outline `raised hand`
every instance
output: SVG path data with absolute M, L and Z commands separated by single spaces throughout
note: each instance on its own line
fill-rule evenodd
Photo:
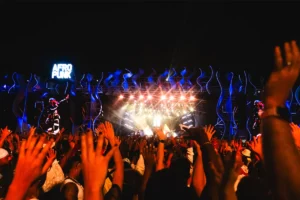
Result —
M 300 127 L 297 125 L 293 123 L 290 123 L 290 126 L 292 130 L 292 134 L 294 138 L 295 143 L 298 148 L 300 148 Z
M 102 154 L 102 150 L 103 146 L 104 138 L 103 134 L 98 136 L 97 146 L 95 150 L 94 148 L 93 135 L 92 130 L 89 129 L 87 133 L 81 136 L 82 163 L 83 165 L 84 186 L 85 190 L 85 199 L 102 199 L 103 197 L 102 192 L 102 188 L 107 175 L 108 163 L 117 147 L 113 147 L 104 157 Z
M 8 129 L 7 125 L 2 131 L 2 133 L 1 138 L 5 138 L 4 139 L 10 135 L 11 133 L 12 132 Z
M 242 144 L 242 140 L 240 139 L 238 140 L 234 140 L 233 145 L 236 151 L 241 152 L 243 148 Z
M 260 135 L 256 137 L 253 137 L 253 140 L 251 142 L 247 143 L 248 145 L 251 149 L 253 151 L 257 154 L 259 155 L 260 159 L 263 159 L 263 155 L 262 142 L 262 136 Z
M 155 163 L 155 155 L 154 151 L 153 146 L 146 146 L 143 151 L 143 156 L 146 168 L 147 167 L 153 167 Z
M 215 133 L 216 131 L 216 129 L 215 131 L 214 126 L 210 125 L 206 126 L 204 126 L 204 129 L 203 127 L 205 133 L 206 133 L 209 140 L 210 142 L 212 137 Z
M 157 135 L 160 141 L 161 140 L 165 140 L 166 138 L 166 136 L 162 130 L 162 129 L 157 128 L 157 129 L 154 130 L 155 134 L 157 134 Z
M 115 144 L 115 135 L 113 126 L 110 122 L 106 121 L 105 124 L 105 129 L 104 136 L 108 139 L 112 146 L 116 145 Z
M 31 126 L 28 133 L 28 137 L 27 141 L 30 141 L 32 138 L 32 136 L 33 138 L 36 130 L 36 127 L 32 126 L 32 128 Z M 27 150 L 29 143 L 26 143 L 27 146 L 26 147 Z
M 275 71 L 272 72 L 265 86 L 264 102 L 266 109 L 271 107 L 277 107 L 279 106 L 284 107 L 289 94 L 299 75 L 300 69 L 300 56 L 299 49 L 295 41 L 290 42 L 286 42 L 284 45 L 285 61 L 283 60 L 281 50 L 278 46 L 275 49 Z
M 17 164 L 13 181 L 10 187 L 6 198 L 7 200 L 14 199 L 14 200 L 23 199 L 28 189 L 33 182 L 47 171 L 47 170 L 51 165 L 53 161 L 53 158 L 49 159 L 45 162 L 46 156 L 54 140 L 51 140 L 44 145 L 45 139 L 46 141 L 46 136 L 42 136 L 38 137 L 33 136 L 22 142 L 19 155 Z

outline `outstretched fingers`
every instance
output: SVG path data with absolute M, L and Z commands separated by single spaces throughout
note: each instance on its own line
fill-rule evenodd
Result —
M 87 138 L 85 137 L 87 137 L 84 133 L 81 137 L 81 157 L 83 161 L 86 160 L 87 160 L 87 143 L 86 145 Z
M 291 43 L 291 47 L 294 60 L 292 61 L 296 63 L 293 65 L 291 65 L 297 68 L 300 68 L 300 54 L 299 47 L 297 45 L 296 41 L 293 40 Z
M 292 64 L 293 60 L 293 55 L 291 46 L 289 42 L 285 42 L 284 44 L 285 56 L 286 63 L 288 66 Z
M 45 136 L 40 136 L 38 141 L 33 151 L 32 152 L 33 156 L 39 155 L 38 154 L 43 147 L 45 139 Z
M 45 159 L 47 154 L 53 143 L 54 142 L 52 138 L 44 147 L 40 153 L 39 153 L 37 158 L 40 163 L 44 162 L 44 158 Z
M 104 136 L 103 135 L 99 135 L 98 137 L 96 151 L 96 156 L 102 156 L 103 144 L 104 140 Z
M 92 160 L 94 156 L 94 147 L 93 134 L 90 128 L 89 130 L 88 128 L 88 132 L 86 133 L 86 137 L 87 153 L 87 158 L 90 160 Z
M 280 70 L 283 68 L 283 60 L 280 47 L 278 46 L 275 47 L 275 53 L 274 51 L 275 55 L 275 69 L 279 71 Z

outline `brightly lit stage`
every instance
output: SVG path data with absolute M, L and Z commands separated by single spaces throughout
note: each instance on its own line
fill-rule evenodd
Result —
M 200 125 L 211 124 L 215 125 L 220 137 L 232 137 L 237 134 L 249 138 L 253 132 L 252 128 L 253 118 L 254 101 L 261 98 L 262 85 L 255 83 L 247 72 L 239 74 L 217 72 L 211 67 L 200 69 L 192 69 L 184 68 L 179 70 L 174 68 L 167 69 L 162 72 L 152 71 L 148 73 L 143 70 L 134 73 L 127 69 L 123 70 L 116 70 L 110 73 L 88 74 L 78 74 L 72 73 L 73 66 L 69 64 L 59 64 L 53 67 L 52 76 L 43 77 L 33 74 L 24 75 L 15 73 L 4 76 L 1 81 L 1 115 L 6 116 L 1 122 L 1 126 L 8 124 L 11 128 L 16 127 L 17 132 L 22 132 L 28 130 L 28 124 L 36 126 L 42 131 L 46 130 L 45 120 L 50 97 L 61 101 L 68 93 L 70 97 L 67 102 L 60 105 L 58 110 L 61 117 L 60 126 L 73 133 L 81 127 L 89 127 L 93 129 L 102 121 L 109 120 L 116 125 L 118 133 L 151 135 L 154 127 L 164 127 L 165 131 L 172 135 L 180 133 L 180 126 L 192 127 Z M 299 123 L 300 87 L 296 87 L 291 94 L 287 105 L 290 109 L 294 121 Z
M 112 117 L 123 127 L 127 129 L 127 132 L 131 132 L 131 134 L 151 135 L 153 134 L 152 129 L 155 127 L 162 127 L 165 133 L 170 135 L 177 136 L 183 127 L 193 127 L 198 125 L 196 118 L 197 114 L 198 106 L 201 102 L 192 91 L 186 93 L 168 92 L 164 92 L 159 89 L 155 92 L 147 92 L 143 93 L 139 92 L 136 95 L 132 94 L 120 94 L 115 101 L 113 106 L 116 110 L 111 113 Z

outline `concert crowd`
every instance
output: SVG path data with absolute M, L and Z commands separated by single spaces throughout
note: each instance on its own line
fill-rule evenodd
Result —
M 17 134 L 11 131 L 6 127 L 2 129 L 0 143 L 0 198 L 7 200 L 42 200 L 46 199 L 67 200 L 115 200 L 124 199 L 132 200 L 189 199 L 260 200 L 279 199 L 300 200 L 300 127 L 292 122 L 285 104 L 290 91 L 296 82 L 300 73 L 300 52 L 296 42 L 292 41 L 274 48 L 275 68 L 265 85 L 261 109 L 257 121 L 260 125 L 260 134 L 245 142 L 237 139 L 225 140 L 218 138 L 214 135 L 215 129 L 213 125 L 186 129 L 183 137 L 167 137 L 161 128 L 154 128 L 154 136 L 148 137 L 139 135 L 131 136 L 116 136 L 112 123 L 107 121 L 98 125 L 94 132 L 89 129 L 82 133 L 71 134 L 66 132 L 63 128 L 59 129 L 57 123 L 53 129 L 58 134 L 38 134 L 35 127 L 31 127 L 27 134 Z M 52 100 L 54 111 L 58 104 L 57 100 Z M 54 117 L 54 122 L 60 121 Z

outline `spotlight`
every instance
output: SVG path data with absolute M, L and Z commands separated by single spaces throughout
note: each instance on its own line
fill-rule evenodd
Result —
M 165 94 L 164 96 L 163 94 L 161 97 L 161 100 L 165 100 L 166 98 Z
M 181 95 L 180 98 L 180 100 L 185 100 L 185 96 Z
M 145 96 L 141 95 L 140 94 L 139 99 L 143 99 L 144 97 Z
M 147 99 L 150 100 L 152 99 L 152 96 L 150 95 L 148 95 Z
M 123 99 L 124 97 L 125 96 L 121 95 L 120 94 L 119 99 Z
M 194 96 L 190 96 L 190 101 L 194 101 L 195 99 L 195 97 Z
M 133 95 L 130 95 L 129 99 L 132 99 L 130 100 L 134 99 L 134 96 Z
M 174 96 L 170 96 L 170 99 L 171 101 L 174 100 Z

